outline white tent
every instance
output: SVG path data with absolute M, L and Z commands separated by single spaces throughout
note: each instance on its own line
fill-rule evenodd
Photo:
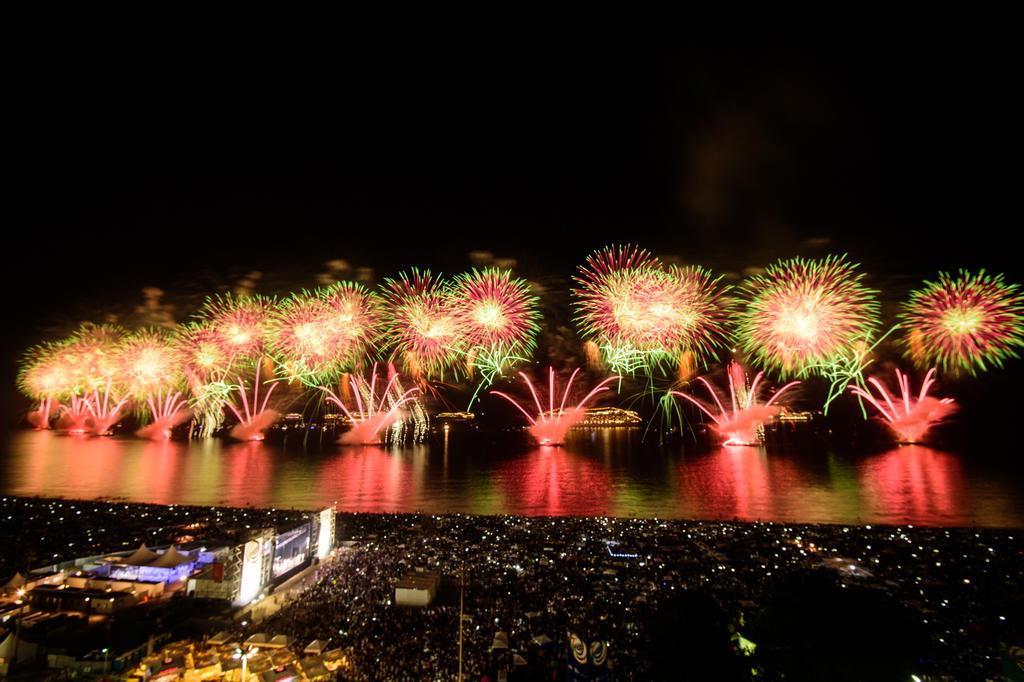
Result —
M 6 633 L 0 629 L 0 673 L 0 677 L 8 675 L 11 669 L 18 663 L 35 659 L 37 648 L 36 644 L 28 642 L 23 639 L 19 640 L 13 632 Z M 14 659 L 16 652 L 18 660 Z
M 7 593 L 12 593 L 23 587 L 26 582 L 24 577 L 20 572 L 14 574 L 9 581 L 0 588 L 0 592 Z
M 140 566 L 146 565 L 157 559 L 158 555 L 151 551 L 144 542 L 133 554 L 126 558 L 118 562 L 123 565 Z
M 508 633 L 503 631 L 498 631 L 495 635 L 491 647 L 491 651 L 500 650 L 509 650 Z
M 172 546 L 147 566 L 161 568 L 174 568 L 182 564 L 192 561 L 194 559 L 187 554 L 179 552 L 174 546 Z

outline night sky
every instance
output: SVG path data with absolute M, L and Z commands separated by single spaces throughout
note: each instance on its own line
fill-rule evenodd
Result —
M 13 323 L 4 336 L 0 394 L 12 393 L 17 354 L 51 330 L 85 319 L 106 307 L 140 302 L 143 286 L 159 286 L 171 298 L 228 286 L 252 270 L 263 273 L 256 287 L 313 286 L 326 261 L 336 258 L 385 276 L 412 264 L 453 272 L 469 266 L 468 252 L 480 249 L 514 261 L 525 276 L 566 278 L 591 250 L 610 242 L 631 242 L 731 273 L 785 256 L 848 252 L 871 272 L 876 287 L 906 287 L 942 268 L 987 267 L 1020 279 L 1020 255 L 1009 239 L 1018 230 L 1019 50 L 996 36 L 914 43 L 910 38 L 819 44 L 815 49 L 746 47 L 741 51 L 692 46 L 690 29 L 646 39 L 643 31 L 601 32 L 571 39 L 558 30 L 506 38 L 484 33 L 456 40 L 429 33 L 369 35 L 355 24 L 292 26 L 255 32 L 198 21 L 183 32 L 150 18 L 64 14 L 15 18 L 5 60 L 5 289 Z

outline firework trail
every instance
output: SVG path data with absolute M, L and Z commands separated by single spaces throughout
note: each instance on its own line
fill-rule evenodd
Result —
M 191 410 L 187 408 L 187 399 L 183 397 L 180 391 L 168 390 L 166 395 L 161 391 L 147 396 L 146 401 L 151 417 L 150 423 L 143 426 L 136 431 L 137 437 L 153 440 L 165 440 L 170 439 L 173 429 L 191 418 L 192 414 Z
M 923 288 L 913 291 L 901 314 L 905 334 L 902 340 L 905 355 L 920 367 L 935 367 L 953 374 L 964 372 L 975 375 L 992 367 L 1001 367 L 1006 359 L 1018 357 L 1019 350 L 1024 344 L 1024 297 L 1017 284 L 1007 284 L 1002 275 L 989 275 L 983 270 L 975 274 L 961 269 L 956 276 L 940 272 L 937 282 L 926 281 Z
M 275 314 L 271 330 L 271 344 L 275 357 L 286 376 L 312 386 L 336 381 L 342 373 L 354 369 L 373 346 L 380 335 L 382 309 L 378 297 L 357 283 L 341 282 L 324 289 L 296 294 L 285 301 Z
M 353 398 L 349 406 L 336 394 L 328 389 L 323 388 L 327 401 L 339 407 L 352 425 L 350 429 L 341 435 L 339 442 L 344 445 L 357 445 L 376 444 L 382 442 L 381 432 L 391 428 L 399 419 L 401 411 L 407 406 L 411 406 L 419 389 L 415 388 L 403 390 L 398 375 L 393 366 L 389 366 L 388 377 L 382 388 L 378 384 L 377 366 L 373 365 L 370 382 L 358 376 L 349 377 L 351 390 Z
M 564 444 L 568 430 L 580 421 L 586 416 L 585 406 L 594 396 L 609 389 L 608 384 L 620 379 L 619 375 L 610 377 L 602 381 L 574 406 L 566 407 L 574 379 L 580 370 L 574 370 L 563 392 L 561 400 L 556 409 L 555 402 L 555 370 L 549 367 L 548 378 L 548 410 L 544 409 L 536 389 L 526 374 L 519 372 L 530 392 L 537 410 L 536 418 L 530 414 L 516 399 L 501 391 L 491 391 L 492 394 L 500 396 L 512 404 L 526 417 L 530 424 L 527 432 L 541 445 L 560 445 Z
M 276 410 L 267 408 L 268 402 L 278 383 L 272 381 L 260 402 L 260 387 L 262 382 L 258 365 L 253 384 L 251 400 L 244 381 L 239 377 L 235 388 L 239 396 L 239 406 L 228 401 L 227 406 L 239 422 L 230 430 L 229 435 L 236 440 L 249 441 L 260 441 L 264 439 L 264 431 L 275 423 L 280 418 L 280 413 Z
M 806 373 L 817 373 L 830 382 L 828 394 L 823 405 L 823 414 L 827 415 L 832 402 L 841 395 L 846 392 L 851 383 L 863 389 L 867 387 L 864 378 L 864 372 L 875 360 L 873 353 L 880 344 L 900 326 L 896 325 L 875 340 L 873 332 L 869 332 L 862 338 L 858 339 L 846 349 L 837 353 L 826 361 L 809 367 Z M 868 418 L 862 399 L 857 397 L 863 417 Z
M 927 372 L 918 395 L 914 397 L 910 390 L 909 377 L 896 368 L 895 372 L 900 392 L 900 397 L 894 397 L 880 381 L 873 377 L 867 380 L 878 392 L 879 396 L 875 396 L 870 389 L 851 387 L 851 392 L 867 401 L 879 412 L 881 418 L 896 437 L 898 442 L 907 444 L 920 443 L 931 428 L 955 412 L 957 407 L 954 401 L 949 398 L 938 399 L 927 394 L 934 381 L 935 368 Z
M 616 246 L 597 251 L 589 257 L 575 278 L 575 316 L 584 336 L 598 345 L 607 364 L 615 371 L 630 373 L 666 362 L 682 364 L 698 361 L 703 363 L 715 350 L 726 345 L 729 309 L 719 279 L 700 267 L 665 267 L 647 251 L 631 246 Z
M 225 409 L 235 388 L 227 378 L 232 367 L 232 356 L 225 349 L 220 335 L 210 324 L 194 323 L 182 328 L 176 338 L 176 345 L 182 359 L 182 365 L 190 395 L 189 405 L 197 419 L 201 437 L 210 437 L 223 425 Z
M 397 279 L 386 278 L 384 287 L 387 321 L 385 333 L 385 345 L 401 363 L 405 372 L 418 380 L 443 379 L 445 371 L 454 369 L 458 357 L 465 352 L 465 332 L 460 326 L 460 318 L 453 306 L 449 290 L 441 278 L 434 278 L 429 270 L 414 269 L 407 273 L 400 273 Z
M 861 284 L 862 275 L 856 272 L 856 265 L 846 261 L 845 256 L 829 257 L 816 260 L 797 258 L 779 261 L 744 283 L 745 309 L 739 316 L 737 335 L 745 352 L 762 366 L 776 371 L 783 377 L 806 372 L 851 349 L 854 344 L 874 331 L 878 323 L 878 306 L 874 292 Z
M 733 361 L 728 368 L 729 393 L 726 397 L 729 407 L 727 408 L 717 390 L 703 377 L 697 378 L 705 387 L 712 398 L 718 411 L 717 415 L 701 402 L 689 395 L 678 391 L 670 391 L 670 394 L 684 399 L 695 405 L 705 413 L 712 421 L 712 429 L 725 439 L 724 445 L 759 445 L 763 440 L 763 428 L 765 423 L 776 417 L 783 408 L 775 402 L 789 389 L 801 383 L 800 381 L 789 382 L 776 391 L 764 402 L 760 402 L 758 389 L 764 374 L 759 371 L 748 386 L 745 373 L 741 365 Z

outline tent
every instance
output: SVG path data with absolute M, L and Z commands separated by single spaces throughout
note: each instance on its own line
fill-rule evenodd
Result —
M 121 565 L 141 566 L 149 564 L 158 558 L 157 554 L 153 552 L 143 543 L 133 554 L 126 558 L 119 561 Z
M 552 646 L 554 643 L 550 637 L 545 634 L 541 634 L 532 638 L 531 642 L 543 648 L 545 647 Z
M 307 645 L 303 651 L 304 654 L 316 655 L 320 655 L 327 650 L 328 640 L 315 639 Z
M 500 650 L 509 650 L 508 633 L 503 631 L 498 631 L 495 635 L 491 647 L 491 651 Z
M 6 583 L 0 588 L 0 592 L 8 593 L 12 593 L 23 587 L 26 582 L 24 577 L 20 572 L 16 572 L 7 583 Z
M 148 565 L 149 567 L 160 568 L 174 568 L 182 564 L 193 561 L 193 558 L 186 554 L 179 552 L 173 545 L 154 561 Z
M 18 639 L 13 632 L 7 633 L 0 629 L 0 672 L 0 676 L 6 676 L 15 665 L 35 658 L 37 650 L 36 644 L 28 642 L 23 639 Z M 17 654 L 17 658 L 15 661 L 15 649 Z
M 228 643 L 231 639 L 231 635 L 226 631 L 220 631 L 209 639 L 207 643 L 213 646 L 219 646 Z

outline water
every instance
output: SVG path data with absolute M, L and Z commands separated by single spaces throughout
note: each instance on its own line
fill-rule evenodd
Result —
M 638 430 L 607 429 L 573 432 L 565 448 L 532 448 L 514 434 L 488 438 L 472 434 L 438 435 L 433 443 L 396 449 L 328 445 L 317 453 L 293 444 L 235 443 L 215 439 L 187 442 L 152 442 L 126 438 L 87 438 L 24 430 L 10 436 L 0 460 L 0 493 L 89 499 L 102 497 L 169 504 L 256 506 L 312 509 L 336 503 L 340 511 L 556 515 L 607 515 L 698 519 L 729 519 L 809 522 L 1024 527 L 1024 487 L 1020 473 L 1008 465 L 980 465 L 965 455 L 908 445 L 879 453 L 851 456 L 828 451 L 791 452 L 745 447 L 725 447 L 705 453 L 684 452 L 682 445 L 663 448 L 641 445 Z

